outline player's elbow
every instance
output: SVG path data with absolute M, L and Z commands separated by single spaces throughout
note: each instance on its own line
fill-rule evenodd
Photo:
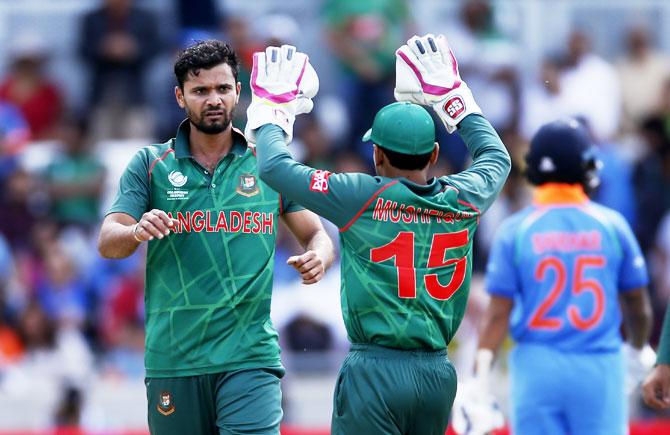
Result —
M 105 239 L 101 235 L 98 239 L 97 248 L 99 253 L 101 257 L 108 259 L 116 259 L 123 258 L 117 254 L 114 250 L 110 243 L 107 243 Z
M 259 160 L 257 165 L 258 175 L 261 180 L 270 185 L 271 185 L 272 175 L 272 171 L 271 164 L 266 160 Z
M 124 258 L 130 255 L 130 253 L 124 252 L 119 248 L 119 244 L 114 242 L 105 230 L 103 225 L 97 243 L 97 250 L 101 257 L 108 259 L 119 259 Z
M 265 160 L 260 160 L 258 163 L 258 174 L 260 179 L 274 189 L 278 188 L 277 187 L 279 175 L 278 167 L 276 159 L 267 159 Z

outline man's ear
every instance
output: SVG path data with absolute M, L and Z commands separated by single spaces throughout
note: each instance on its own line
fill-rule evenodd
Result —
M 439 143 L 437 142 L 435 142 L 435 146 L 432 152 L 430 157 L 429 162 L 432 166 L 434 164 L 438 161 L 439 153 Z
M 380 166 L 384 163 L 385 156 L 383 152 L 380 147 L 375 144 L 373 144 L 373 157 L 374 165 L 376 166 Z
M 175 86 L 175 97 L 180 108 L 184 109 L 185 107 L 185 103 L 184 99 L 183 90 L 179 87 L 181 86 Z
M 239 101 L 240 96 L 241 92 L 241 82 L 237 82 L 236 85 L 236 90 L 237 96 L 236 94 L 236 99 L 235 103 L 237 104 Z

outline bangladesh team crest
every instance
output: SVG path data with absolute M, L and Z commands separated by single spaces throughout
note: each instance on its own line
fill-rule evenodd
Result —
M 240 174 L 238 185 L 236 189 L 236 192 L 244 196 L 250 197 L 255 195 L 259 193 L 259 189 L 256 177 L 252 174 Z
M 165 416 L 167 416 L 171 414 L 175 411 L 175 407 L 172 400 L 172 396 L 170 392 L 165 391 L 160 393 L 159 403 L 157 407 L 158 412 Z

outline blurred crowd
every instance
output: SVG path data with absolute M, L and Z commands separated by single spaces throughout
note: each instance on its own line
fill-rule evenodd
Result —
M 55 384 L 52 417 L 58 424 L 78 424 L 83 392 L 93 376 L 139 378 L 143 377 L 143 251 L 125 260 L 103 260 L 95 248 L 98 226 L 125 162 L 113 152 L 170 139 L 184 115 L 175 103 L 171 60 L 176 52 L 197 40 L 219 37 L 231 43 L 242 59 L 240 79 L 243 89 L 234 124 L 243 130 L 252 52 L 271 44 L 299 43 L 300 19 L 278 12 L 253 19 L 228 13 L 216 0 L 175 1 L 178 26 L 166 35 L 157 14 L 132 0 L 102 0 L 77 20 L 77 53 L 87 79 L 80 84 L 86 96 L 84 104 L 73 104 L 52 73 L 49 40 L 33 28 L 17 34 L 4 53 L 7 67 L 0 77 L 0 390 L 8 394 L 27 395 L 35 385 Z M 378 109 L 393 100 L 395 49 L 417 31 L 445 32 L 459 61 L 460 73 L 513 156 L 514 168 L 502 194 L 484 218 L 477 236 L 475 273 L 480 273 L 499 221 L 529 203 L 529 188 L 523 179 L 524 157 L 529 138 L 541 124 L 565 116 L 576 116 L 588 127 L 602 163 L 601 184 L 591 198 L 621 212 L 633 227 L 651 266 L 653 304 L 658 328 L 670 296 L 670 53 L 660 51 L 649 25 L 629 26 L 615 57 L 605 57 L 593 49 L 589 28 L 572 28 L 561 49 L 547 53 L 532 73 L 521 70 L 525 46 L 496 27 L 494 4 L 481 0 L 461 2 L 454 24 L 444 29 L 421 29 L 414 20 L 410 2 L 403 0 L 323 0 L 319 24 L 327 53 L 334 61 L 332 93 L 316 98 L 314 112 L 297 120 L 292 152 L 307 164 L 336 172 L 372 171 L 370 149 L 360 139 Z M 325 291 L 335 297 L 314 299 L 314 305 L 285 303 L 281 297 L 302 290 L 296 273 L 283 263 L 299 248 L 284 232 L 279 237 L 275 277 L 278 325 L 286 351 L 325 351 L 347 343 L 339 317 L 337 266 L 324 285 L 310 292 Z M 442 156 L 433 176 L 461 170 L 469 165 L 467 150 L 457 135 L 447 135 L 436 120 Z M 159 57 L 167 60 L 157 69 L 150 66 Z

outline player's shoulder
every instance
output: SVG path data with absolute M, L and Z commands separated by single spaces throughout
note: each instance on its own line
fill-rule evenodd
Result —
M 537 207 L 531 206 L 527 206 L 503 219 L 500 224 L 498 232 L 514 232 L 518 230 L 520 226 L 528 221 L 538 211 Z
M 147 145 L 141 149 L 149 155 L 158 155 L 160 156 L 164 154 L 169 151 L 175 151 L 175 139 L 169 139 L 168 141 L 161 143 L 155 143 Z
M 584 210 L 602 224 L 616 228 L 616 229 L 629 228 L 629 225 L 625 217 L 618 211 L 598 203 L 589 200 L 585 205 Z

